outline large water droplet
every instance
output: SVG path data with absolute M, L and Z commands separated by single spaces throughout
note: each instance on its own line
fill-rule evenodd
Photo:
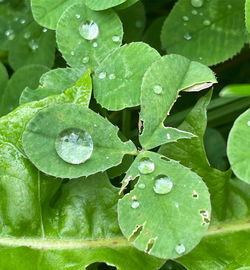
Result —
M 132 200 L 131 206 L 134 210 L 135 209 L 139 207 L 140 205 L 140 203 L 138 201 L 134 200 L 133 202 Z
M 198 8 L 198 7 L 202 7 L 203 3 L 203 0 L 191 0 L 191 2 L 192 6 Z
M 80 25 L 79 30 L 81 36 L 87 40 L 91 40 L 96 39 L 99 33 L 99 28 L 97 24 L 92 20 L 88 21 L 86 21 Z
M 98 77 L 99 79 L 103 79 L 106 78 L 106 72 L 101 72 Z
M 154 93 L 159 95 L 160 93 L 161 95 L 163 88 L 162 90 L 162 86 L 158 85 L 155 85 L 153 88 Z
M 186 250 L 185 246 L 182 244 L 180 244 L 176 246 L 175 249 L 175 250 L 179 255 L 184 253 Z
M 83 163 L 90 158 L 91 155 L 93 150 L 93 142 L 90 134 L 78 128 L 70 128 L 62 131 L 58 136 L 55 142 L 55 146 L 57 153 L 65 162 L 73 164 L 79 164 Z
M 211 21 L 207 19 L 203 21 L 203 25 L 208 26 L 211 24 Z
M 192 38 L 192 37 L 189 33 L 185 33 L 184 38 L 187 40 L 191 40 Z
M 119 42 L 120 41 L 120 37 L 118 36 L 113 36 L 112 39 L 114 42 Z
M 141 172 L 139 173 L 145 174 L 149 174 L 153 172 L 155 168 L 154 162 L 149 158 L 145 157 L 146 158 L 141 158 L 141 160 L 139 161 L 138 170 Z
M 182 17 L 183 21 L 187 22 L 188 20 L 189 22 L 189 17 L 188 16 L 184 16 Z
M 36 41 L 32 39 L 29 43 L 29 47 L 34 51 L 38 49 L 38 47 L 39 47 L 37 42 Z
M 89 61 L 89 57 L 87 56 L 83 58 L 82 61 L 84 64 L 88 63 Z
M 138 183 L 138 188 L 141 189 L 145 189 L 145 184 L 144 183 L 140 183 L 139 185 Z
M 159 175 L 153 180 L 155 180 L 154 187 L 153 186 L 154 191 L 158 194 L 165 194 L 169 193 L 172 190 L 173 184 L 169 177 L 165 175 Z

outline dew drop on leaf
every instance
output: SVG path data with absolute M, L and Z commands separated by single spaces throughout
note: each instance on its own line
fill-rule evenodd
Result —
M 140 172 L 140 173 L 145 174 L 149 174 L 153 172 L 155 168 L 155 165 L 153 161 L 149 158 L 145 157 L 146 158 L 142 158 L 139 162 L 138 169 Z
M 155 85 L 153 89 L 154 93 L 159 95 L 160 93 L 161 95 L 163 88 L 162 90 L 162 86 L 158 85 Z
M 29 39 L 31 35 L 30 32 L 25 32 L 24 34 L 24 38 L 27 39 Z
M 139 185 L 138 183 L 138 188 L 141 189 L 145 189 L 145 184 L 144 183 L 140 183 Z
M 78 128 L 70 128 L 64 130 L 60 133 L 56 139 L 55 144 L 56 151 L 59 156 L 66 162 L 72 164 L 79 164 L 83 163 L 90 158 L 93 151 L 93 142 L 90 134 Z
M 153 189 L 154 189 L 155 193 L 160 194 L 166 194 L 170 192 L 172 190 L 173 184 L 169 177 L 165 175 L 159 175 L 153 180 L 155 181 Z
M 199 14 L 198 13 L 198 11 L 196 10 L 192 10 L 192 14 L 195 15 Z
M 119 36 L 113 36 L 112 39 L 114 42 L 119 42 L 120 38 Z
M 138 208 L 140 204 L 139 201 L 134 200 L 133 202 L 132 200 L 131 207 L 134 209 Z
M 143 22 L 139 20 L 137 20 L 136 23 L 136 27 L 138 28 L 142 28 L 143 24 Z
M 167 135 L 167 139 L 169 139 L 170 141 L 171 137 L 171 136 L 168 132 Z
M 82 62 L 85 64 L 89 62 L 89 57 L 87 56 L 83 58 Z
M 30 39 L 29 46 L 33 51 L 34 51 L 38 49 L 38 47 L 39 47 L 37 42 L 33 39 L 31 41 Z
M 96 42 L 94 42 L 93 45 L 94 48 L 98 47 L 98 43 Z
M 208 26 L 211 24 L 211 21 L 206 19 L 206 20 L 203 21 L 203 25 Z
M 14 31 L 11 29 L 10 29 L 6 31 L 5 34 L 7 36 L 8 40 L 13 40 L 15 37 Z
M 250 121 L 249 122 L 248 120 L 247 125 L 250 126 Z
M 91 40 L 96 39 L 99 33 L 99 28 L 97 24 L 92 20 L 88 21 L 86 21 L 81 24 L 79 28 L 80 35 L 87 40 Z
M 184 38 L 187 40 L 191 40 L 192 38 L 192 37 L 189 33 L 185 33 Z
M 182 17 L 183 21 L 187 22 L 188 20 L 189 22 L 189 17 L 188 16 L 184 16 Z
M 99 79 L 103 79 L 106 78 L 106 72 L 101 72 L 98 77 Z
M 232 7 L 231 3 L 230 5 L 229 3 L 227 6 L 228 9 L 231 9 Z
M 73 51 L 71 51 L 71 55 L 74 56 L 75 54 L 75 52 Z
M 80 14 L 76 14 L 75 16 L 78 20 L 79 19 L 81 18 Z
M 179 255 L 184 253 L 186 249 L 184 245 L 182 244 L 180 244 L 175 247 L 175 251 L 176 251 L 178 255 L 179 253 Z
M 203 0 L 191 0 L 191 2 L 192 6 L 198 8 L 198 7 L 202 7 L 203 3 Z
M 116 78 L 115 74 L 110 74 L 109 77 L 110 80 L 112 80 Z
M 20 22 L 21 24 L 25 24 L 26 22 L 26 20 L 25 19 L 21 19 Z

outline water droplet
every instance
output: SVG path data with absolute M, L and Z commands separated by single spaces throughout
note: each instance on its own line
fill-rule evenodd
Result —
M 49 30 L 47 28 L 43 28 L 43 32 L 45 33 Z
M 87 56 L 83 58 L 82 62 L 85 64 L 89 62 L 89 57 Z
M 185 246 L 182 244 L 180 244 L 176 246 L 175 249 L 175 250 L 179 255 L 184 253 L 186 250 Z
M 21 19 L 20 22 L 21 24 L 25 24 L 26 22 L 26 20 L 25 19 Z
M 191 0 L 191 5 L 194 7 L 199 8 L 197 7 L 202 7 L 203 3 L 203 0 Z
M 106 155 L 106 159 L 109 159 L 111 157 L 107 156 Z
M 170 141 L 171 137 L 171 136 L 168 132 L 167 135 L 167 139 L 169 139 Z
M 25 32 L 27 33 L 24 33 L 24 37 L 25 39 L 29 39 L 31 35 L 29 32 Z
M 230 5 L 229 3 L 227 6 L 228 9 L 231 9 L 232 7 L 231 3 Z
M 198 13 L 198 11 L 196 10 L 192 10 L 192 14 L 195 15 L 199 14 Z
M 94 42 L 93 45 L 94 48 L 98 47 L 98 43 L 96 42 Z
M 98 77 L 99 79 L 103 79 L 106 78 L 106 72 L 101 72 Z
M 135 209 L 139 207 L 140 203 L 138 201 L 134 200 L 133 202 L 132 200 L 131 206 L 134 210 Z
M 177 203 L 175 203 L 175 207 L 178 208 L 179 208 L 179 204 Z
M 58 136 L 55 142 L 55 147 L 58 155 L 66 162 L 72 164 L 79 164 L 83 163 L 90 158 L 91 155 L 93 150 L 93 142 L 90 134 L 78 128 L 70 128 L 62 131 Z
M 250 121 L 249 122 L 248 120 L 247 125 L 250 126 Z
M 110 74 L 109 77 L 110 80 L 112 80 L 116 78 L 115 74 Z
M 79 19 L 81 18 L 80 14 L 76 14 L 75 16 L 78 20 Z
M 8 40 L 13 40 L 15 38 L 15 34 L 13 30 L 11 29 L 10 29 L 6 31 L 5 34 L 7 36 Z
M 39 47 L 37 42 L 36 41 L 32 39 L 29 43 L 29 47 L 34 51 L 38 49 L 38 47 Z
M 80 25 L 79 30 L 81 36 L 87 40 L 91 40 L 96 39 L 99 33 L 99 28 L 97 24 L 92 20 L 88 21 L 86 21 Z
M 136 23 L 135 23 L 137 28 L 142 28 L 143 24 L 143 22 L 139 20 L 137 20 Z
M 113 36 L 112 39 L 114 42 L 119 42 L 120 41 L 120 37 L 118 36 Z
M 203 12 L 200 12 L 199 15 L 202 16 L 203 16 Z
M 192 36 L 188 33 L 187 32 L 184 36 L 185 39 L 187 40 L 191 40 L 192 38 Z
M 140 183 L 139 185 L 138 183 L 138 188 L 141 189 L 145 189 L 145 184 L 144 183 Z
M 203 21 L 203 25 L 208 26 L 211 24 L 211 21 L 206 19 L 206 20 Z
M 154 179 L 155 181 L 154 186 L 153 190 L 154 188 L 155 193 L 160 194 L 166 194 L 170 192 L 172 190 L 173 184 L 169 177 L 165 175 L 159 175 Z
M 162 86 L 158 85 L 155 85 L 153 88 L 154 93 L 159 95 L 160 93 L 161 95 L 163 88 L 162 90 Z
M 138 169 L 141 172 L 139 173 L 145 174 L 149 174 L 153 172 L 155 168 L 154 162 L 149 158 L 145 157 L 146 158 L 141 158 L 139 162 Z
M 71 51 L 71 55 L 74 56 L 75 54 L 75 52 L 73 51 Z
M 189 22 L 189 17 L 188 16 L 184 16 L 182 17 L 183 21 L 187 22 L 188 20 Z

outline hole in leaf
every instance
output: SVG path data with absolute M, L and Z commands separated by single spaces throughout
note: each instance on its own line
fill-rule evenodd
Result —
M 107 270 L 118 269 L 115 267 L 116 266 L 110 265 L 107 263 L 94 263 L 90 265 L 85 269 L 90 270 Z
M 131 235 L 128 240 L 132 242 L 134 242 L 141 233 L 145 224 L 145 223 L 142 225 L 137 225 L 135 229 Z
M 147 253 L 150 253 L 155 243 L 157 238 L 153 238 L 149 240 L 145 249 L 146 254 Z

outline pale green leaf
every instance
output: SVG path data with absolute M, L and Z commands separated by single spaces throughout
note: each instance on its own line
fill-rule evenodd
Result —
M 136 248 L 154 256 L 162 258 L 177 258 L 189 252 L 198 244 L 208 227 L 210 216 L 210 205 L 209 194 L 206 186 L 198 175 L 177 162 L 164 160 L 161 155 L 151 152 L 145 152 L 138 155 L 136 159 L 127 173 L 124 182 L 126 184 L 136 176 L 139 176 L 139 180 L 132 191 L 124 196 L 118 203 L 118 214 L 119 224 L 124 235 L 131 240 Z M 168 190 L 160 190 L 160 184 L 156 187 L 157 177 L 168 177 L 171 185 Z M 141 164 L 145 158 L 150 159 L 150 162 L 154 163 L 154 170 L 147 174 L 140 169 Z
M 201 1 L 202 5 L 201 7 L 193 7 L 190 0 L 179 0 L 167 18 L 162 29 L 162 36 L 161 34 L 162 44 L 168 53 L 177 53 L 186 56 L 192 60 L 199 61 L 207 65 L 213 65 L 231 58 L 241 50 L 246 40 L 245 32 L 244 11 L 244 0 L 219 0 Z
M 230 163 L 233 171 L 237 177 L 246 182 L 250 184 L 250 166 L 249 168 L 250 160 L 250 141 L 249 137 L 250 131 L 250 109 L 239 116 L 235 122 L 230 132 L 228 140 L 227 152 Z
M 144 74 L 147 69 L 152 63 L 160 58 L 158 52 L 146 44 L 144 43 L 132 43 L 117 49 L 107 56 L 97 69 L 93 78 L 94 94 L 97 101 L 99 103 L 104 107 L 110 110 L 120 110 L 129 107 L 140 105 L 140 88 Z M 147 57 L 143 56 L 147 55 Z
M 105 10 L 115 6 L 117 6 L 125 2 L 126 0 L 95 0 L 85 0 L 86 2 L 86 4 L 90 9 L 98 11 L 101 10 Z
M 164 126 L 164 120 L 169 113 L 176 100 L 179 96 L 179 91 L 199 91 L 208 87 L 217 82 L 212 71 L 207 67 L 197 62 L 193 62 L 182 56 L 176 55 L 167 55 L 155 62 L 149 67 L 144 76 L 141 88 L 141 118 L 143 129 L 140 139 L 141 145 L 146 149 L 150 149 L 165 143 L 175 141 L 182 138 L 190 138 L 194 136 L 191 133 L 178 130 L 174 128 Z
M 93 69 L 100 64 L 104 57 L 114 49 L 120 46 L 122 41 L 123 31 L 121 22 L 117 14 L 113 10 L 109 10 L 101 12 L 92 11 L 83 4 L 81 5 L 73 5 L 64 12 L 59 21 L 57 27 L 56 34 L 58 46 L 68 64 L 72 66 L 89 66 Z M 86 39 L 80 34 L 80 27 L 85 23 L 90 23 L 92 20 L 98 28 L 98 32 L 95 27 L 95 32 L 90 41 Z
M 54 1 L 48 0 L 31 0 L 31 6 L 33 15 L 35 20 L 41 25 L 50 29 L 51 29 L 55 30 L 59 19 L 65 10 L 70 6 L 76 3 L 82 3 L 85 1 L 83 0 L 52 0 Z
M 232 84 L 234 85 L 229 85 L 223 88 L 220 93 L 220 96 L 225 97 L 235 97 L 250 96 L 250 84 Z

